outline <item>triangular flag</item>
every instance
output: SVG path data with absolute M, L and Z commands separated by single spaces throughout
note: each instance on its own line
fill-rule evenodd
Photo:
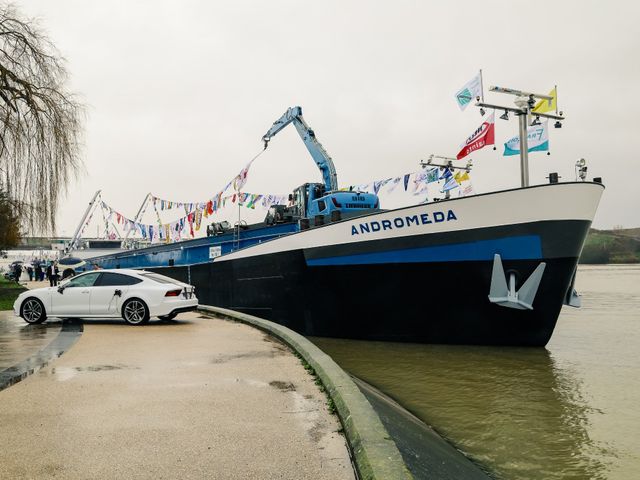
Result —
M 466 140 L 462 145 L 461 149 L 456 158 L 461 159 L 468 155 L 472 152 L 480 149 L 488 145 L 494 145 L 495 141 L 495 112 L 486 118 L 483 122 Z
M 532 110 L 533 113 L 545 113 L 551 111 L 555 111 L 557 108 L 557 88 L 555 87 L 547 94 L 553 98 L 550 100 L 545 99 L 538 101 Z

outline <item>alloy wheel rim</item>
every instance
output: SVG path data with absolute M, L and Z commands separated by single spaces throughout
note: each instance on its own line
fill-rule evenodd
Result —
M 33 322 L 39 320 L 42 314 L 42 308 L 38 301 L 33 300 L 29 300 L 25 305 L 23 309 L 23 314 L 25 319 L 29 322 Z
M 126 305 L 125 310 L 125 316 L 126 320 L 132 323 L 139 323 L 144 320 L 145 313 L 145 309 L 144 305 L 140 302 L 136 301 L 131 301 Z

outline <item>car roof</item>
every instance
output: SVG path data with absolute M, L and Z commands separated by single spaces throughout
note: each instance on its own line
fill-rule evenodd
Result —
M 89 273 L 106 273 L 104 272 L 113 273 L 118 273 L 132 275 L 139 275 L 145 273 L 154 273 L 148 271 L 132 269 L 100 269 L 96 270 L 88 270 L 78 275 L 83 275 Z

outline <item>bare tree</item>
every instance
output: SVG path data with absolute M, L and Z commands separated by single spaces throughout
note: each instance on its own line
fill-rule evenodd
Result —
M 20 217 L 25 227 L 46 232 L 54 232 L 56 213 L 61 194 L 65 194 L 68 183 L 81 166 L 79 155 L 79 141 L 83 108 L 74 95 L 67 91 L 65 85 L 67 74 L 63 60 L 52 43 L 33 20 L 21 18 L 14 5 L 0 5 L 0 186 L 20 209 Z

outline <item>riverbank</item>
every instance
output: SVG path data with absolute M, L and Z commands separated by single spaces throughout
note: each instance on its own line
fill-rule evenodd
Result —
M 590 229 L 580 259 L 580 264 L 631 264 L 640 263 L 640 228 L 634 228 L 632 229 L 625 229 L 603 230 Z

